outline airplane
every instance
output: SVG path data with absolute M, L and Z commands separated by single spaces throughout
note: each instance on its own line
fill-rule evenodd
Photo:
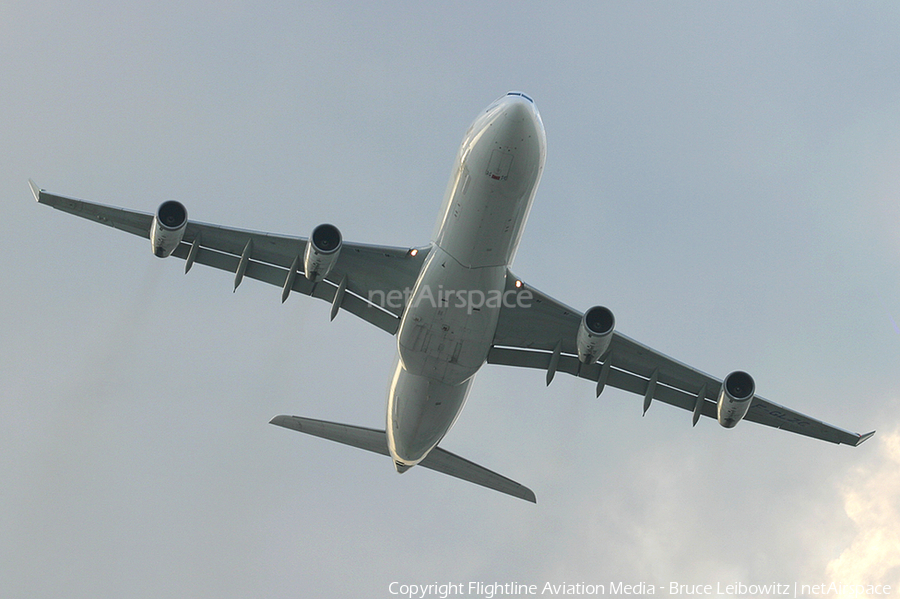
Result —
M 526 283 L 510 270 L 544 167 L 547 135 L 533 98 L 513 90 L 490 104 L 470 125 L 459 148 L 432 242 L 423 247 L 396 247 L 344 242 L 337 226 L 318 224 L 307 238 L 236 229 L 189 220 L 184 204 L 166 200 L 151 214 L 49 194 L 28 180 L 35 198 L 39 203 L 149 239 L 154 256 L 183 258 L 186 273 L 197 263 L 234 273 L 234 291 L 247 276 L 282 288 L 282 303 L 294 292 L 328 301 L 332 321 L 342 308 L 397 338 L 397 353 L 387 401 L 385 430 L 286 415 L 275 416 L 270 423 L 391 457 L 399 474 L 419 465 L 535 503 L 535 493 L 521 484 L 449 452 L 438 446 L 461 413 L 477 371 L 486 363 L 544 370 L 547 386 L 561 372 L 594 382 L 597 397 L 607 385 L 642 396 L 645 414 L 654 399 L 690 411 L 695 426 L 702 415 L 715 419 L 726 429 L 746 420 L 834 443 L 858 446 L 875 433 L 854 434 L 757 396 L 754 379 L 744 371 L 733 371 L 721 380 L 671 358 L 616 331 L 613 312 L 597 305 L 581 313 Z

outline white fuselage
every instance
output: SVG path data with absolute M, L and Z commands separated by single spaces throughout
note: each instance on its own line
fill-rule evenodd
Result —
M 398 361 L 389 391 L 386 426 L 388 446 L 398 471 L 402 472 L 424 459 L 450 429 L 462 409 L 475 374 L 485 362 L 494 336 L 506 281 L 507 267 L 511 264 L 543 169 L 546 140 L 541 118 L 531 99 L 513 91 L 491 105 L 472 123 L 460 147 L 430 252 L 410 296 L 398 332 Z

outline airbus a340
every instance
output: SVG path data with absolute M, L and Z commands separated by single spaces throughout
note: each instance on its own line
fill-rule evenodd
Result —
M 478 370 L 486 363 L 544 369 L 547 385 L 559 372 L 594 381 L 597 396 L 607 385 L 641 395 L 645 413 L 654 399 L 692 412 L 693 424 L 706 415 L 730 429 L 743 419 L 835 443 L 857 446 L 871 436 L 848 432 L 756 396 L 754 379 L 739 370 L 720 380 L 668 357 L 616 331 L 612 311 L 599 305 L 582 313 L 527 285 L 509 270 L 541 176 L 545 158 L 546 138 L 540 115 L 530 96 L 512 91 L 489 105 L 470 126 L 459 149 L 441 211 L 441 220 L 431 243 L 423 247 L 388 247 L 345 242 L 336 226 L 319 224 L 307 238 L 241 230 L 191 221 L 182 203 L 165 201 L 153 215 L 49 194 L 30 182 L 35 198 L 42 204 L 150 239 L 153 255 L 185 259 L 185 272 L 198 263 L 233 273 L 235 290 L 247 276 L 282 288 L 282 302 L 294 291 L 330 302 L 332 319 L 343 308 L 397 338 L 397 359 L 387 401 L 385 430 L 372 429 L 293 416 L 276 416 L 273 424 L 390 456 L 398 473 L 420 465 L 534 502 L 532 490 L 443 449 L 438 445 L 458 418 Z

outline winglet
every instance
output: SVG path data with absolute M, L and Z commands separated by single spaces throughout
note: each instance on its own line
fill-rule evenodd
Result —
M 870 438 L 874 435 L 876 431 L 872 431 L 870 432 L 859 436 L 859 437 L 854 446 L 858 446 Z
M 40 202 L 40 195 L 42 191 L 32 179 L 29 179 L 29 184 L 33 194 L 36 201 Z

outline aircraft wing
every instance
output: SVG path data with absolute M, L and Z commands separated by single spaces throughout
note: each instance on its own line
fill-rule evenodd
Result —
M 186 272 L 196 263 L 235 273 L 235 289 L 244 276 L 263 281 L 282 288 L 282 301 L 293 291 L 322 299 L 332 304 L 332 319 L 339 308 L 345 309 L 391 334 L 396 334 L 402 312 L 401 302 L 391 301 L 387 293 L 402 294 L 413 287 L 430 247 L 415 249 L 344 242 L 337 262 L 324 281 L 313 283 L 302 275 L 306 238 L 237 229 L 188 220 L 183 239 L 171 255 L 186 260 Z M 39 203 L 149 239 L 154 216 L 146 213 L 49 194 L 30 181 L 33 194 Z M 302 276 L 290 275 L 295 268 Z
M 722 381 L 654 350 L 616 331 L 601 363 L 582 365 L 577 356 L 576 338 L 582 317 L 580 312 L 531 287 L 525 287 L 533 294 L 530 306 L 504 306 L 501 310 L 492 348 L 488 355 L 488 363 L 541 369 L 547 371 L 547 384 L 557 372 L 564 372 L 597 382 L 597 396 L 606 384 L 643 396 L 645 413 L 653 399 L 693 412 L 695 425 L 700 415 L 717 418 L 717 401 Z M 833 443 L 857 446 L 875 433 L 861 435 L 841 429 L 754 395 L 744 419 Z M 507 271 L 507 290 L 515 290 L 518 279 Z

